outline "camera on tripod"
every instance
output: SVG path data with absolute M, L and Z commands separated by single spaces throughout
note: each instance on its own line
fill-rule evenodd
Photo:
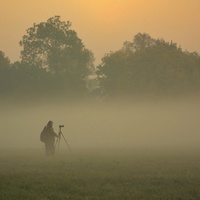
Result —
M 59 130 L 57 139 L 55 143 L 55 147 L 57 147 L 57 151 L 59 152 L 60 141 L 62 137 L 63 138 L 71 153 L 72 153 L 71 149 L 66 139 L 61 130 L 62 127 L 63 129 L 64 125 L 59 125 Z

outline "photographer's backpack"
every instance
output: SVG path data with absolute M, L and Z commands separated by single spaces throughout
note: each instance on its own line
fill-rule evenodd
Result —
M 40 134 L 40 141 L 42 142 L 46 142 L 47 136 L 47 128 L 46 125 Z

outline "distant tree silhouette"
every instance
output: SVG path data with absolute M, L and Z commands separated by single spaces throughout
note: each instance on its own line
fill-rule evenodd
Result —
M 98 67 L 98 79 L 101 91 L 104 95 L 111 96 L 119 96 L 126 95 L 124 96 L 139 95 L 173 95 L 199 91 L 200 87 L 200 56 L 196 53 L 190 53 L 186 51 L 185 52 L 173 42 L 166 42 L 162 39 L 153 39 L 147 34 L 138 33 L 134 38 L 132 42 L 125 42 L 123 46 L 120 50 L 107 54 L 102 58 L 102 62 Z
M 44 97 L 43 93 L 48 94 L 50 87 L 51 86 L 49 81 L 50 77 L 49 73 L 44 69 L 40 68 L 34 67 L 25 63 L 23 63 L 18 61 L 13 64 L 12 65 L 12 69 L 13 75 L 14 73 L 13 79 L 15 83 L 14 88 L 14 95 L 33 96 L 43 95 Z
M 44 69 L 48 73 L 51 78 L 54 77 L 54 85 L 50 84 L 51 86 L 51 90 L 59 90 L 66 94 L 73 95 L 73 94 L 78 95 L 87 92 L 87 78 L 92 72 L 94 68 L 93 62 L 94 60 L 93 53 L 87 49 L 85 47 L 80 38 L 79 38 L 74 30 L 70 29 L 71 25 L 69 21 L 65 22 L 60 20 L 60 16 L 56 16 L 47 20 L 47 22 L 42 22 L 38 24 L 34 24 L 33 27 L 29 28 L 26 35 L 25 34 L 19 44 L 22 46 L 21 57 L 21 62 L 23 66 L 29 66 L 32 70 L 33 76 L 39 75 L 42 72 L 38 70 L 33 71 L 33 68 Z
M 27 34 L 25 34 L 19 44 L 22 46 L 21 56 L 21 60 L 14 63 L 10 63 L 10 59 L 5 56 L 4 52 L 0 51 L 0 96 L 10 95 L 11 97 L 22 96 L 53 96 L 62 94 L 61 98 L 65 96 L 70 97 L 79 97 L 90 92 L 94 95 L 98 95 L 110 97 L 145 95 L 176 95 L 194 93 L 200 93 L 200 55 L 196 52 L 192 52 L 184 51 L 173 42 L 167 42 L 162 39 L 155 39 L 145 33 L 137 33 L 131 42 L 127 41 L 123 44 L 122 48 L 114 52 L 110 52 L 103 57 L 101 64 L 97 67 L 96 78 L 90 79 L 89 76 L 95 72 L 93 63 L 94 59 L 92 52 L 85 48 L 83 43 L 74 30 L 70 29 L 72 23 L 61 21 L 59 16 L 55 16 L 44 22 L 37 24 L 27 30 Z
M 6 57 L 4 52 L 0 51 L 0 95 L 5 94 L 6 94 L 11 90 L 12 84 L 11 76 L 11 72 L 10 65 L 11 67 L 10 61 L 8 57 Z
M 0 51 L 0 69 L 8 69 L 10 66 L 10 61 L 8 57 L 6 57 L 4 52 Z

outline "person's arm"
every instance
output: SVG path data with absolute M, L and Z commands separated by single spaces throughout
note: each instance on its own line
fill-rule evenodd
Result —
M 54 128 L 53 130 L 53 126 L 51 130 L 53 136 L 54 135 L 55 137 L 59 137 L 59 135 L 55 133 Z

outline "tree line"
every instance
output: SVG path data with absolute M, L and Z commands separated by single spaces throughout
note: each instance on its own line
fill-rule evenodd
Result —
M 9 58 L 5 56 L 4 52 L 0 51 L 0 96 L 8 96 L 15 97 L 22 96 L 51 97 L 56 95 L 67 98 L 77 98 L 95 96 L 99 98 L 120 97 L 133 97 L 137 95 L 176 95 L 194 93 L 199 93 L 200 89 L 200 55 L 196 52 L 183 51 L 182 48 L 173 42 L 167 42 L 162 39 L 154 39 L 149 34 L 143 33 L 136 34 L 131 42 L 127 41 L 123 44 L 122 48 L 118 50 L 104 55 L 101 62 L 98 66 L 94 66 L 94 54 L 90 50 L 86 48 L 82 41 L 77 35 L 76 31 L 71 29 L 71 22 L 61 21 L 60 16 L 54 16 L 46 21 L 38 24 L 33 24 L 26 32 L 19 43 L 22 49 L 20 55 L 20 60 L 13 63 L 10 62 Z

